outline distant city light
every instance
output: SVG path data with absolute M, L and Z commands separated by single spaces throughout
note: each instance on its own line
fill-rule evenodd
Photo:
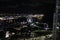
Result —
M 45 28 L 46 32 L 49 28 Z
M 11 33 L 14 35 L 16 33 Z
M 28 16 L 27 20 L 29 23 L 33 23 L 31 22 L 33 21 L 31 16 Z
M 27 19 L 29 20 L 27 21 L 31 23 L 33 21 L 31 19 Z
M 43 17 L 44 15 L 43 14 L 39 14 L 39 16 L 37 13 L 36 15 L 32 15 L 32 17 Z
M 9 35 L 9 31 L 7 31 L 6 34 L 5 38 L 8 38 L 10 34 Z
M 15 19 L 13 17 L 9 17 L 6 19 Z
M 6 20 L 6 18 L 2 17 L 0 17 L 0 20 Z
M 0 20 L 3 20 L 2 16 L 1 18 L 0 16 Z
M 59 27 L 55 27 L 58 29 L 59 29 Z
M 42 13 L 40 16 L 44 16 Z

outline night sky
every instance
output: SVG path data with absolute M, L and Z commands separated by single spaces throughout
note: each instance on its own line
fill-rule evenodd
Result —
M 0 14 L 8 14 L 6 15 L 11 14 L 44 14 L 45 16 L 43 20 L 43 22 L 46 22 L 50 24 L 51 25 L 53 21 L 53 14 L 55 10 L 55 0 L 0 0 Z
M 48 13 L 52 11 L 53 8 L 54 10 L 55 2 L 54 0 L 48 0 L 50 1 L 46 0 L 0 0 L 0 12 L 3 13 L 20 13 L 18 14 L 22 13 L 26 14 L 25 13 L 29 14 L 30 13 L 34 14 L 37 13 L 35 14 L 39 13 L 37 14 L 42 13 Z

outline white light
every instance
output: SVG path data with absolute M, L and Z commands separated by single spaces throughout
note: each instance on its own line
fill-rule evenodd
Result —
M 44 16 L 42 13 L 40 16 Z
M 16 33 L 11 33 L 14 35 Z
M 37 17 L 39 15 L 34 15 L 34 17 Z
M 13 17 L 9 17 L 6 19 L 15 19 Z
M 34 17 L 41 16 L 41 17 L 45 15 L 41 14 L 38 14 L 40 15 L 34 15 Z
M 9 31 L 7 31 L 6 34 L 5 38 L 8 38 L 10 34 L 9 35 Z
M 45 28 L 45 30 L 48 30 L 50 28 Z
M 0 20 L 3 20 L 2 16 L 1 18 L 0 16 Z
M 33 19 L 29 18 L 26 20 L 30 23 L 33 21 L 31 20 Z
M 55 27 L 58 29 L 59 29 L 59 27 Z
M 35 25 L 33 23 L 30 25 Z
M 31 19 L 29 19 L 29 22 L 31 22 Z
M 51 37 L 52 37 L 52 33 L 51 35 L 48 36 Z

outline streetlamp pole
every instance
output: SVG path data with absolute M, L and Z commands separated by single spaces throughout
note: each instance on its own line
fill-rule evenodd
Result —
M 58 40 L 56 39 L 57 37 L 57 29 L 56 29 L 58 21 L 58 11 L 59 7 L 58 3 L 59 5 L 59 0 L 56 0 L 56 10 L 54 11 L 56 11 L 53 16 L 53 40 Z

